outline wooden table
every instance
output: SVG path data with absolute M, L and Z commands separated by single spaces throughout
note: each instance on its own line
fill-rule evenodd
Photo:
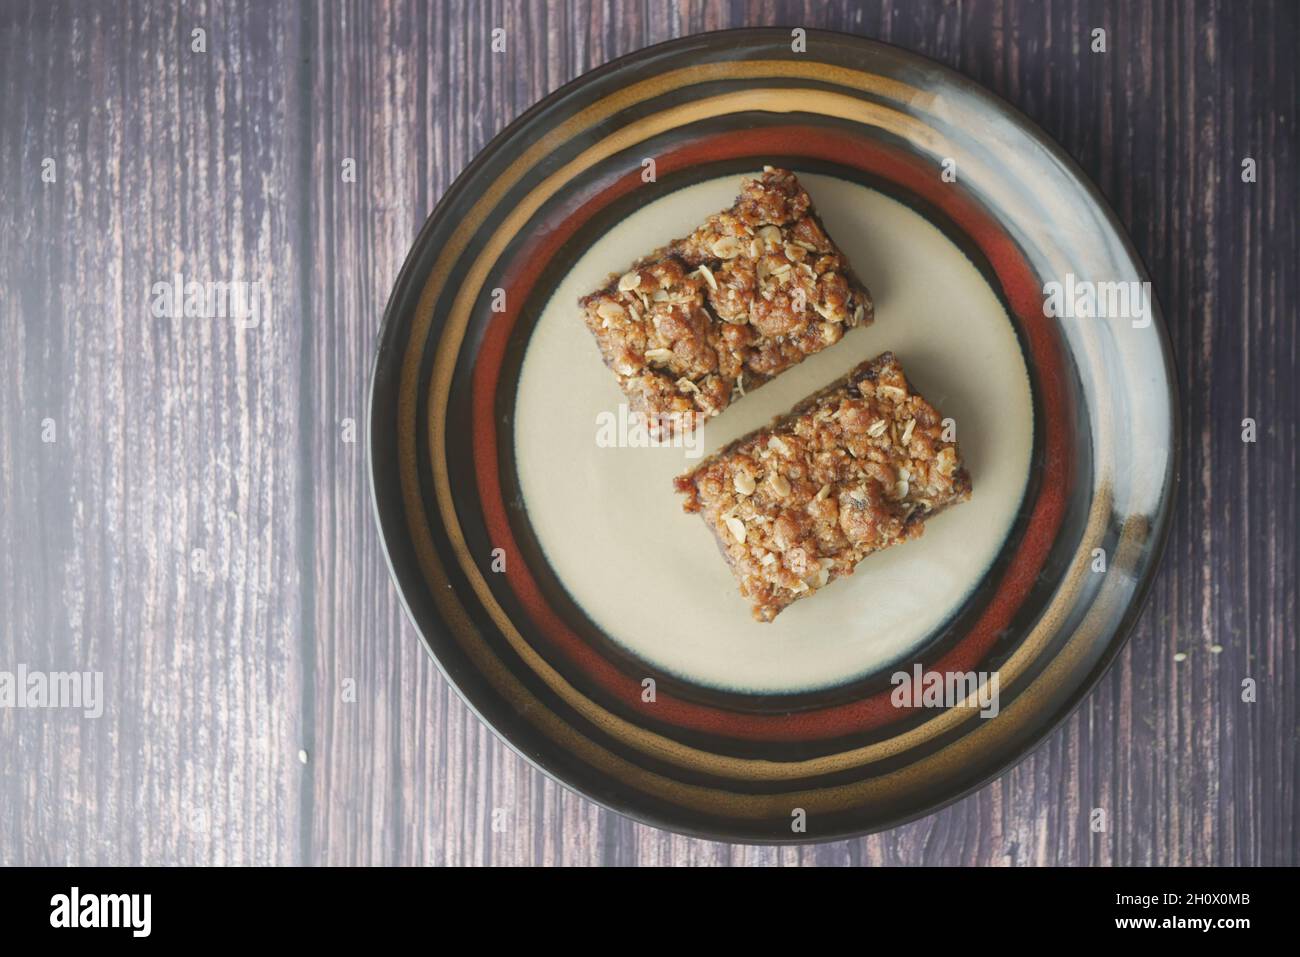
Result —
M 1297 863 L 1297 321 L 1297 10 L 1292 3 L 1099 4 L 1082 2 L 690 3 L 311 3 L 101 4 L 6 0 L 0 6 L 0 669 L 102 670 L 104 713 L 0 708 L 0 863 L 1103 864 Z M 714 845 L 637 826 L 552 784 L 495 739 L 440 678 L 399 608 L 370 517 L 362 432 L 373 341 L 391 285 L 416 231 L 453 178 L 499 129 L 540 97 L 596 65 L 650 43 L 714 28 L 774 23 L 860 32 L 939 58 L 1010 100 L 1064 144 L 1110 199 L 1146 262 L 1165 310 L 1183 383 L 1184 479 L 1167 554 L 1142 622 L 1125 652 L 1076 714 L 1021 765 L 975 795 L 921 822 L 853 842 L 783 849 Z M 187 279 L 259 283 L 268 308 L 259 324 L 159 316 L 154 286 L 181 272 Z M 505 28 L 510 55 L 490 52 L 493 28 Z M 1089 831 L 1090 809 L 1107 810 L 1108 830 Z M 1258 421 L 1258 442 L 1242 443 L 1242 419 Z M 1091 51 L 1093 28 L 1106 30 L 1106 53 Z M 1244 158 L 1256 160 L 1257 182 L 1241 182 Z M 1243 680 L 1254 680 L 1258 700 L 1242 701 Z M 493 832 L 498 807 L 510 826 Z

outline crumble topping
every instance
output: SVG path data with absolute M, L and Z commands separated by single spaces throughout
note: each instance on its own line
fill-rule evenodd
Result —
M 612 275 L 603 289 L 579 300 L 606 363 L 615 372 L 634 409 L 646 415 L 655 434 L 671 434 L 677 425 L 690 429 L 802 359 L 840 340 L 845 329 L 871 323 L 873 316 L 872 299 L 817 219 L 811 200 L 792 172 L 767 167 L 761 177 L 746 181 L 734 206 L 710 217 L 697 230 L 638 261 L 624 275 Z
M 727 446 L 675 481 L 676 489 L 686 495 L 685 511 L 699 512 L 713 530 L 756 619 L 769 622 L 787 606 L 847 574 L 868 554 L 921 535 L 926 518 L 971 496 L 971 484 L 955 442 L 944 441 L 940 412 L 912 390 L 895 356 L 888 352 L 853 369 L 847 376 L 798 404 L 790 413 Z

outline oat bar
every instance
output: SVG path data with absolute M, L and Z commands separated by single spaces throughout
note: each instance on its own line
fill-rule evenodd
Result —
M 871 553 L 921 535 L 925 519 L 971 495 L 971 483 L 954 442 L 944 440 L 940 413 L 912 390 L 895 355 L 887 352 L 854 368 L 848 375 L 799 403 L 790 413 L 724 447 L 674 483 L 687 497 L 685 511 L 700 512 L 713 531 L 757 620 L 770 621 L 791 603 L 814 592 L 840 576 L 851 574 L 858 562 Z
M 792 172 L 766 167 L 761 177 L 745 181 L 734 206 L 713 216 L 691 234 L 636 262 L 624 275 L 611 275 L 604 288 L 579 300 L 606 364 L 615 372 L 633 410 L 645 415 L 653 434 L 670 435 L 678 427 L 689 430 L 786 369 L 839 340 L 847 328 L 869 324 L 874 316 L 871 297 L 821 225 L 809 196 Z

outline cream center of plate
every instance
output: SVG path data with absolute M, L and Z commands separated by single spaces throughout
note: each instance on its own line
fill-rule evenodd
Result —
M 877 320 L 739 401 L 705 426 L 697 448 L 610 447 L 607 415 L 618 419 L 623 397 L 583 322 L 576 300 L 644 254 L 691 230 L 708 214 L 732 204 L 741 178 L 730 176 L 691 186 L 643 206 L 599 239 L 578 261 L 547 304 L 527 347 L 518 385 L 514 442 L 524 503 L 541 546 L 564 587 L 600 629 L 645 662 L 648 678 L 663 672 L 703 685 L 756 693 L 796 692 L 841 684 L 899 662 L 948 619 L 980 581 L 1000 549 L 1020 508 L 1029 468 L 1033 425 L 1029 380 L 1017 338 L 1001 303 L 963 252 L 918 213 L 879 192 L 836 178 L 800 173 L 830 233 L 873 294 Z M 929 521 L 921 538 L 869 557 L 849 576 L 787 609 L 772 624 L 755 623 L 710 532 L 698 516 L 684 514 L 671 480 L 714 449 L 766 422 L 861 361 L 893 349 L 916 389 L 957 425 L 957 437 L 974 485 L 972 499 Z

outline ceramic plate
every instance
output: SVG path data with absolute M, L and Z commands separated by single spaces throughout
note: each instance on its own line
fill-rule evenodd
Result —
M 373 376 L 369 438 L 374 507 L 394 578 L 411 619 L 446 677 L 489 726 L 540 768 L 594 800 L 651 824 L 712 838 L 764 842 L 827 840 L 894 825 L 950 802 L 1014 764 L 1070 712 L 1102 674 L 1135 622 L 1165 538 L 1177 468 L 1175 383 L 1164 325 L 1141 263 L 1100 194 L 1055 144 L 1011 107 L 956 73 L 921 57 L 862 38 L 810 31 L 801 51 L 786 29 L 705 34 L 646 49 L 596 70 L 545 99 L 497 136 L 448 191 L 418 236 L 387 307 Z M 742 179 L 768 164 L 795 170 L 875 301 L 876 320 L 729 407 L 690 441 L 655 447 L 642 442 L 575 304 L 607 276 L 730 204 Z M 951 420 L 973 481 L 972 500 L 931 519 L 922 538 L 879 554 L 767 625 L 754 622 L 703 522 L 682 512 L 670 480 L 700 457 L 780 413 L 861 361 L 892 349 L 916 387 Z

